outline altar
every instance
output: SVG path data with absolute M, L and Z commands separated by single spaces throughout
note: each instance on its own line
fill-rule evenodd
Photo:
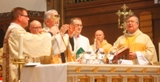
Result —
M 23 67 L 21 74 L 21 81 L 24 82 L 160 82 L 160 66 L 156 65 L 127 65 L 109 64 L 76 64 L 72 63 L 74 64 L 51 64 L 32 66 Z

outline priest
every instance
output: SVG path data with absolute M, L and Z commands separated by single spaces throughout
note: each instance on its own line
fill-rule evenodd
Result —
M 101 30 L 97 30 L 95 33 L 95 37 L 94 44 L 91 45 L 93 50 L 94 50 L 95 53 L 99 53 L 104 52 L 105 55 L 103 61 L 103 62 L 107 63 L 106 62 L 107 55 L 112 47 L 112 45 L 111 44 L 107 42 L 108 41 L 104 39 L 105 37 L 104 32 Z
M 52 43 L 52 48 L 50 56 L 46 56 L 39 58 L 41 59 L 41 63 L 45 64 L 49 64 L 50 62 L 50 64 L 65 63 L 65 57 L 63 52 L 66 50 L 66 47 L 64 42 L 62 38 L 64 34 L 68 29 L 68 25 L 61 25 L 63 26 L 59 29 L 60 17 L 60 16 L 57 11 L 58 10 L 52 9 L 50 10 L 49 10 L 45 13 L 44 20 L 44 30 L 47 32 L 51 29 L 59 30 L 59 33 L 58 31 L 57 34 L 55 34 L 51 41 Z
M 91 46 L 90 45 L 89 39 L 81 34 L 82 28 L 83 28 L 82 21 L 80 18 L 76 17 L 75 17 L 71 19 L 70 24 L 68 29 L 68 33 L 63 36 L 64 40 L 69 51 L 67 51 L 70 52 L 70 54 L 68 53 L 68 55 L 69 57 L 67 58 L 70 58 L 70 55 L 71 54 L 72 54 L 73 58 L 73 60 L 72 59 L 70 60 L 71 59 L 67 60 L 70 61 L 76 61 L 76 59 L 77 59 L 81 56 L 77 56 L 83 53 L 84 52 L 93 52 L 93 50 Z
M 12 21 L 9 27 L 8 28 L 4 38 L 3 49 L 3 82 L 17 82 L 17 76 L 18 78 L 17 69 L 18 69 L 17 65 L 14 64 L 14 62 L 20 59 L 22 59 L 26 57 L 24 56 L 38 57 L 42 56 L 46 56 L 50 55 L 51 51 L 51 41 L 52 35 L 56 34 L 60 31 L 53 28 L 48 32 L 47 32 L 40 34 L 32 34 L 28 32 L 27 33 L 25 29 L 28 25 L 28 23 L 29 19 L 28 14 L 26 9 L 21 7 L 15 7 L 11 12 L 11 17 Z M 19 48 L 20 47 L 22 48 Z
M 111 50 L 111 52 L 113 52 L 116 56 L 116 51 L 120 48 L 122 48 L 124 46 L 129 48 L 128 60 L 132 60 L 133 62 L 133 64 L 137 64 L 144 65 L 152 64 L 153 62 L 157 62 L 157 56 L 154 44 L 153 43 L 149 36 L 145 34 L 141 31 L 140 32 L 139 25 L 139 21 L 138 17 L 134 15 L 131 15 L 126 18 L 126 31 L 124 31 L 124 35 L 120 36 L 115 42 Z

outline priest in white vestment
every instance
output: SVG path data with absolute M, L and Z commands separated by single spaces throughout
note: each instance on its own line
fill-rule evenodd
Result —
M 17 82 L 18 80 L 17 65 L 14 64 L 14 62 L 21 58 L 24 58 L 25 56 L 36 57 L 45 56 L 49 56 L 51 52 L 51 43 L 52 35 L 57 33 L 58 30 L 52 29 L 51 28 L 49 32 L 47 32 L 40 34 L 32 34 L 26 31 L 24 28 L 28 26 L 29 17 L 28 16 L 27 10 L 21 7 L 15 7 L 11 12 L 11 16 L 12 22 L 8 28 L 6 33 L 5 35 L 3 47 L 3 82 Z M 22 52 L 22 54 L 19 54 L 19 52 Z M 23 46 L 20 48 L 18 47 Z
M 41 57 L 41 63 L 46 64 L 52 63 L 53 64 L 60 63 L 65 63 L 63 62 L 62 62 L 62 58 L 61 56 L 63 55 L 61 55 L 66 49 L 65 43 L 64 42 L 62 38 L 62 36 L 67 30 L 66 26 L 64 25 L 59 29 L 60 16 L 59 15 L 57 11 L 53 9 L 52 10 L 48 10 L 45 14 L 44 19 L 44 26 L 45 24 L 44 29 L 45 31 L 49 31 L 52 27 L 53 28 L 57 30 L 59 30 L 59 32 L 57 34 L 53 35 L 51 42 L 52 42 L 52 50 L 50 56 L 46 57 L 48 56 Z
M 76 17 L 74 18 L 72 18 L 71 21 L 70 26 L 68 30 L 68 34 L 65 34 L 63 38 L 64 38 L 66 44 L 69 48 L 73 57 L 73 60 L 70 58 L 72 60 L 68 60 L 69 62 L 74 61 L 76 60 L 76 53 L 77 53 L 79 49 L 83 49 L 85 53 L 86 52 L 93 52 L 93 50 L 91 46 L 90 45 L 89 39 L 86 37 L 82 35 L 81 34 L 82 28 L 83 28 L 81 19 Z

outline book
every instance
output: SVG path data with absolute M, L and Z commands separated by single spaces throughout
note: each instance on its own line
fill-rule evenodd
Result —
M 114 64 L 118 64 L 118 60 L 121 59 L 129 59 L 129 48 L 125 46 L 124 46 L 120 48 L 115 52 L 114 53 L 114 59 L 113 57 L 112 61 Z

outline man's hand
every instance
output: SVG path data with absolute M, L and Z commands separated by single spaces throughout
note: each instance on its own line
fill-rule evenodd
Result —
M 69 24 L 64 24 L 60 29 L 61 34 L 64 35 L 65 33 L 69 28 Z
M 131 60 L 136 58 L 136 53 L 134 52 L 129 52 L 129 59 Z
M 100 42 L 97 38 L 96 40 L 96 49 L 99 49 L 100 47 Z
M 75 25 L 70 25 L 68 30 L 68 34 L 70 37 L 74 37 L 73 36 L 75 33 L 75 27 L 76 29 Z

